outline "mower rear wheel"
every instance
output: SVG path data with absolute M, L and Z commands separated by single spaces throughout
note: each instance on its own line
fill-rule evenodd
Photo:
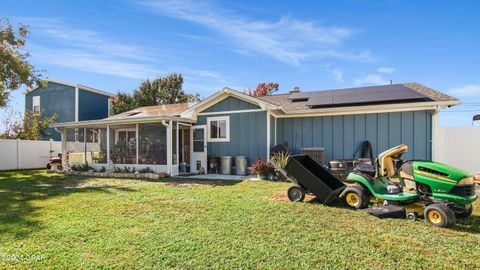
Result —
M 425 208 L 424 213 L 425 221 L 434 226 L 439 227 L 448 227 L 454 224 L 455 224 L 456 221 L 454 212 L 447 206 L 443 204 L 431 204 Z
M 455 213 L 455 217 L 458 218 L 468 218 L 473 212 L 473 205 L 471 204 L 467 204 L 469 205 L 465 205 L 465 211 L 463 212 Z
M 290 201 L 295 202 L 301 202 L 304 200 L 305 196 L 305 191 L 299 186 L 292 186 L 288 189 L 287 194 L 287 195 Z
M 368 207 L 369 201 L 369 196 L 367 192 L 362 186 L 358 185 L 352 185 L 354 186 L 349 186 L 345 189 L 343 193 L 343 197 L 342 197 L 345 204 L 346 205 L 353 208 L 358 209 L 362 209 Z

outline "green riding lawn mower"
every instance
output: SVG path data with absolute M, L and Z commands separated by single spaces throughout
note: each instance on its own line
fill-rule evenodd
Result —
M 477 199 L 474 178 L 470 173 L 441 163 L 429 161 L 403 161 L 401 156 L 408 151 L 408 146 L 403 144 L 381 153 L 375 161 L 375 165 L 359 164 L 348 176 L 345 182 L 341 182 L 326 169 L 307 156 L 303 155 L 292 156 L 285 167 L 286 173 L 291 176 L 294 185 L 288 189 L 287 195 L 291 201 L 302 201 L 306 193 L 313 193 L 323 203 L 327 203 L 337 198 L 342 199 L 347 206 L 356 209 L 364 209 L 377 217 L 404 217 L 413 221 L 422 217 L 430 224 L 439 227 L 447 227 L 455 224 L 457 218 L 467 218 L 472 214 L 473 208 L 472 203 Z

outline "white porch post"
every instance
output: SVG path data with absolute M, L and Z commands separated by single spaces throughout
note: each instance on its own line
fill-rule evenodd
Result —
M 267 162 L 269 160 L 270 146 L 270 142 L 271 132 L 270 127 L 271 125 L 270 120 L 270 116 L 269 111 L 266 112 L 267 118 L 267 147 L 266 158 Z
M 137 122 L 136 127 L 136 165 L 140 164 L 139 163 L 139 136 L 138 131 L 139 133 L 139 126 Z
M 106 134 L 107 153 L 106 161 L 107 165 L 107 169 L 110 164 L 110 127 L 111 126 L 107 125 Z
M 67 129 L 63 127 L 61 135 L 62 145 L 61 143 L 62 151 L 62 166 L 64 169 L 66 165 L 66 161 L 67 157 L 66 155 L 67 139 Z
M 167 172 L 169 174 L 171 174 L 172 170 L 172 130 L 172 120 L 169 120 L 167 128 L 167 169 L 168 167 Z

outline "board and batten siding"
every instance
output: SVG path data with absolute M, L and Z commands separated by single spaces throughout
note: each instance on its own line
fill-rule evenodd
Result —
M 38 88 L 30 92 L 25 95 L 25 111 L 32 111 L 33 96 L 40 96 L 40 103 L 41 117 L 49 117 L 56 115 L 56 123 L 75 121 L 75 88 L 70 86 L 65 85 L 52 82 L 49 82 L 47 86 L 43 88 Z M 56 141 L 60 140 L 61 135 L 52 128 L 48 128 L 47 132 L 51 134 L 50 138 Z M 47 139 L 46 137 L 41 139 Z
M 108 103 L 109 97 L 107 96 L 80 89 L 79 90 L 79 102 L 78 100 L 79 106 L 78 117 L 79 121 L 91 120 L 102 119 L 108 117 Z
M 409 151 L 403 158 L 408 159 L 431 160 L 432 118 L 433 111 L 408 111 L 404 112 L 378 113 L 349 115 L 312 117 L 282 118 L 277 118 L 277 144 L 287 142 L 294 154 L 298 154 L 301 147 L 324 147 L 326 151 L 326 162 L 337 159 L 352 159 L 355 151 L 364 140 L 370 141 L 375 156 L 387 149 L 403 143 L 409 145 Z
M 258 158 L 265 160 L 267 152 L 267 115 L 266 111 L 247 111 L 261 109 L 256 105 L 233 97 L 229 97 L 202 111 L 197 118 L 197 125 L 207 125 L 207 117 L 230 116 L 230 142 L 208 142 L 208 156 L 248 156 L 248 167 Z M 238 111 L 245 110 L 245 112 L 237 113 L 227 113 L 230 111 Z M 209 113 L 209 115 L 201 115 L 201 113 Z

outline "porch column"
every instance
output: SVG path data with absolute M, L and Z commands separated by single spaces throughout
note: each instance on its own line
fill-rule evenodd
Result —
M 270 145 L 270 135 L 271 130 L 270 127 L 271 125 L 270 120 L 270 116 L 269 111 L 266 112 L 267 120 L 267 144 L 266 161 L 270 160 L 269 159 Z
M 139 163 L 139 136 L 138 131 L 139 133 L 139 126 L 137 122 L 136 127 L 136 165 L 140 164 Z
M 172 120 L 169 120 L 167 128 L 167 173 L 170 174 L 171 174 L 172 170 L 172 129 L 173 131 L 172 124 Z
M 66 161 L 67 157 L 66 155 L 67 141 L 67 129 L 65 128 L 63 128 L 61 134 L 61 138 L 62 144 L 61 142 L 62 152 L 62 166 L 64 169 L 66 165 Z
M 107 169 L 110 164 L 110 127 L 111 126 L 107 125 L 106 134 L 107 153 L 106 159 L 107 167 Z

